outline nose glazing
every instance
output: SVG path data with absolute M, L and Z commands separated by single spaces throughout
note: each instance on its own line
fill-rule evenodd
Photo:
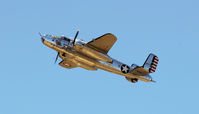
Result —
M 55 44 L 55 40 L 52 35 L 43 35 L 41 39 L 43 41 L 41 42 L 47 41 L 51 43 Z

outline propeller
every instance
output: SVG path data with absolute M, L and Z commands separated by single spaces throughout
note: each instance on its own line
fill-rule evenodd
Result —
M 76 34 L 72 43 L 74 45 L 77 37 L 79 33 L 79 29 Z M 55 62 L 56 63 L 58 59 L 60 53 L 58 52 L 56 57 Z
M 74 45 L 77 37 L 79 33 L 79 29 L 76 34 L 72 43 Z
M 57 62 L 59 54 L 59 53 L 58 51 L 54 64 Z

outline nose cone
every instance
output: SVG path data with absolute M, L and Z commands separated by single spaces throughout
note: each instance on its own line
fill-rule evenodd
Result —
M 62 47 L 61 43 L 61 39 L 57 37 L 52 35 L 47 35 L 49 34 L 45 35 L 46 34 L 42 35 L 41 40 L 43 44 L 50 48 L 55 50 L 59 52 L 63 52 L 63 48 L 62 50 L 61 45 Z
M 41 39 L 42 43 L 44 43 L 44 39 L 45 40 L 42 36 Z
M 42 43 L 49 42 L 47 43 L 55 44 L 55 38 L 51 35 L 46 35 L 44 34 L 41 38 Z

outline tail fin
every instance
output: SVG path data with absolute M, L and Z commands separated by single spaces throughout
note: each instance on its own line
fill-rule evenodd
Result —
M 155 72 L 157 65 L 159 61 L 158 57 L 155 55 L 151 53 L 150 55 L 149 53 L 149 55 L 144 64 L 143 63 L 143 68 L 147 69 L 148 71 L 149 69 L 149 73 L 151 73 Z

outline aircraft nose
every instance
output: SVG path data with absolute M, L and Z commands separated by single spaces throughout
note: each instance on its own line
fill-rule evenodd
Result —
M 45 39 L 42 37 L 41 38 L 42 43 L 43 43 Z
M 46 42 L 52 43 L 50 44 L 55 44 L 55 39 L 52 35 L 44 34 L 41 38 L 41 40 L 44 44 L 44 40 Z

